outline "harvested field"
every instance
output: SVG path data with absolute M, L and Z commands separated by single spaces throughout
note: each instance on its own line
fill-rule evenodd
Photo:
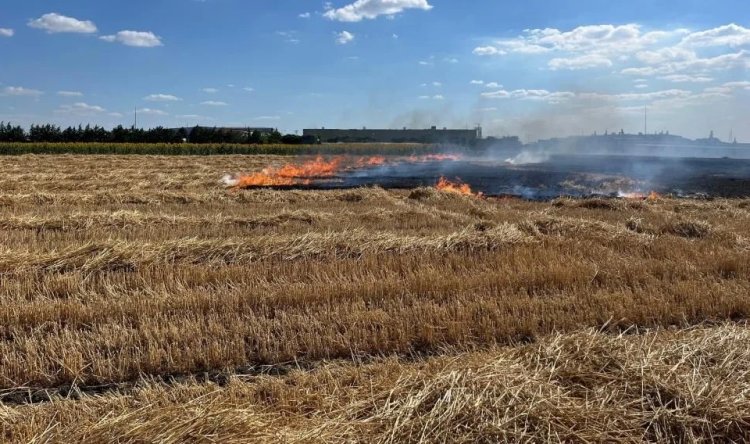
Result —
M 429 189 L 385 190 L 378 188 L 320 191 L 226 190 L 217 183 L 224 171 L 252 171 L 287 159 L 271 156 L 218 156 L 203 157 L 33 155 L 0 158 L 0 436 L 7 442 L 112 441 L 221 442 L 460 441 L 741 441 L 750 439 L 748 330 L 744 322 L 750 314 L 750 209 L 747 200 L 657 200 L 570 199 L 542 202 L 463 196 Z

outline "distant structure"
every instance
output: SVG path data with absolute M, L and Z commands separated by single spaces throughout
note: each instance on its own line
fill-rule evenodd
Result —
M 234 133 L 246 137 L 256 131 L 263 136 L 270 134 L 276 131 L 276 128 L 264 127 L 221 127 L 196 126 L 192 127 L 171 128 L 171 130 L 176 131 L 184 130 L 188 138 L 195 128 L 204 129 L 215 129 L 218 131 L 226 133 Z
M 482 128 L 478 126 L 473 129 L 464 130 L 458 129 L 439 129 L 435 125 L 429 129 L 359 129 L 303 129 L 303 139 L 313 139 L 320 143 L 441 143 L 472 144 L 482 139 Z

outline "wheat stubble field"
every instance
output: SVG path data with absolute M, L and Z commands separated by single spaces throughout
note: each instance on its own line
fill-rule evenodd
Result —
M 0 426 L 0 442 L 320 442 L 677 441 L 750 441 L 750 328 L 744 323 L 750 313 L 750 200 L 559 200 L 548 202 L 477 198 L 426 190 L 361 189 L 330 191 L 226 190 L 217 183 L 223 171 L 252 171 L 283 159 L 271 156 L 224 156 L 194 157 L 61 155 L 0 157 Z

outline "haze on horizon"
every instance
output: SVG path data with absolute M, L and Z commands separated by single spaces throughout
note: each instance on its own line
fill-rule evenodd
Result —
M 737 0 L 656 2 L 645 0 L 605 4 L 592 0 L 506 2 L 480 1 L 471 3 L 443 0 L 338 0 L 324 3 L 289 0 L 251 3 L 239 0 L 181 0 L 113 2 L 78 0 L 51 3 L 5 0 L 0 18 L 0 120 L 27 126 L 31 123 L 132 125 L 134 108 L 138 108 L 140 126 L 272 126 L 291 133 L 309 127 L 427 127 L 433 125 L 462 128 L 483 125 L 485 135 L 520 135 L 524 140 L 608 131 L 642 132 L 644 107 L 649 108 L 649 129 L 700 139 L 712 131 L 724 141 L 732 134 L 741 142 L 750 142 L 750 2 Z

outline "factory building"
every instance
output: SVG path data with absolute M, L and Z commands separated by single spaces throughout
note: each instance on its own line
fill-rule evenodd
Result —
M 472 144 L 483 138 L 481 127 L 466 130 L 441 128 L 433 127 L 429 129 L 358 129 L 303 129 L 303 137 L 310 140 L 315 140 L 320 143 L 431 143 Z

